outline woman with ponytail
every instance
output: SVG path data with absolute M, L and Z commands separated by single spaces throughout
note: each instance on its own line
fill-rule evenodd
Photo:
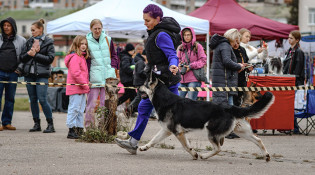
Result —
M 20 56 L 21 62 L 25 64 L 23 64 L 23 72 L 25 77 L 25 81 L 30 82 L 39 82 L 48 83 L 48 79 L 51 74 L 51 63 L 53 62 L 55 55 L 55 51 L 54 47 L 53 40 L 44 34 L 44 20 L 40 19 L 32 24 L 31 29 L 32 37 L 28 39 L 24 47 Z M 47 93 L 48 85 L 32 85 L 28 84 L 26 85 L 30 100 L 31 106 L 31 110 L 33 117 L 34 123 L 35 123 L 33 128 L 29 130 L 30 132 L 41 131 L 38 100 L 41 105 L 48 124 L 47 128 L 42 132 L 46 133 L 50 133 L 55 132 L 53 124 L 52 111 L 50 106 L 47 101 Z

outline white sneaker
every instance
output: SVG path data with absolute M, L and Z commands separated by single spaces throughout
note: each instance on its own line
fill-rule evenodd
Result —
M 132 146 L 130 142 L 130 139 L 126 140 L 122 140 L 118 138 L 115 138 L 115 140 L 116 144 L 122 148 L 126 149 L 126 150 L 132 154 L 136 154 L 137 152 L 137 150 L 138 146 Z

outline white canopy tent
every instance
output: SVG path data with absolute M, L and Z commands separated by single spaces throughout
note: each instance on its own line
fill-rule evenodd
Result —
M 163 11 L 163 16 L 169 16 L 175 18 L 182 28 L 189 27 L 193 27 L 196 34 L 207 34 L 207 43 L 206 47 L 207 53 L 207 76 L 209 80 L 210 63 L 209 58 L 209 50 L 208 46 L 209 40 L 209 21 L 186 15 L 171 10 L 157 3 L 150 0 L 104 0 L 94 5 L 86 8 L 79 11 L 52 21 L 48 22 L 47 27 L 47 34 L 64 35 L 83 35 L 90 32 L 90 22 L 94 19 L 100 19 L 103 25 L 103 29 L 112 37 L 117 38 L 138 38 L 144 39 L 147 37 L 147 33 L 143 18 L 143 10 L 147 5 L 152 4 L 158 5 Z M 209 93 L 207 93 L 207 98 L 209 101 Z
M 161 7 L 165 16 L 170 16 L 176 19 L 182 28 L 187 27 L 193 27 L 197 35 L 198 34 L 208 34 L 209 28 L 209 21 L 202 19 L 197 18 L 182 14 L 171 10 L 155 2 L 148 0 L 103 0 L 103 1 L 79 11 L 52 21 L 48 22 L 47 27 L 47 34 L 68 35 L 72 35 L 85 34 L 90 31 L 90 21 L 96 18 L 101 20 L 103 24 L 104 29 L 111 37 L 120 38 L 146 38 L 147 34 L 143 19 L 143 9 L 149 4 L 155 4 Z

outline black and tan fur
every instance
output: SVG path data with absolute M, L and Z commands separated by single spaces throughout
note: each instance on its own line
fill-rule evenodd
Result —
M 253 142 L 261 149 L 262 153 L 265 157 L 266 161 L 270 161 L 270 156 L 261 140 L 252 133 L 252 129 L 248 122 L 244 119 L 245 117 L 258 118 L 264 114 L 274 102 L 274 97 L 272 93 L 268 92 L 265 93 L 261 100 L 248 107 L 226 106 L 218 105 L 211 102 L 201 101 L 194 101 L 187 98 L 183 98 L 176 95 L 169 91 L 165 85 L 151 73 L 151 78 L 148 79 L 144 85 L 139 88 L 140 92 L 145 92 L 149 97 L 158 114 L 158 120 L 161 125 L 161 129 L 149 143 L 139 148 L 140 151 L 145 151 L 172 134 L 176 136 L 186 151 L 195 159 L 201 158 L 202 159 L 206 159 L 219 153 L 223 144 L 225 136 L 229 134 L 233 130 L 239 136 Z M 213 147 L 212 151 L 203 154 L 199 154 L 193 150 L 186 138 L 185 133 L 193 129 L 201 129 L 206 127 L 208 134 L 208 138 Z

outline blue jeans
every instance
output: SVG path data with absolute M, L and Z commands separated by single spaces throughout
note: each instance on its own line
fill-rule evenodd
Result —
M 66 124 L 68 128 L 78 127 L 80 128 L 84 128 L 84 112 L 86 104 L 86 99 L 85 94 L 75 94 L 69 96 L 69 101 L 67 119 Z
M 140 139 L 146 127 L 147 123 L 153 108 L 153 106 L 149 98 L 145 99 L 142 99 L 138 107 L 138 115 L 135 128 L 130 132 L 128 134 L 132 137 L 137 140 L 141 140 Z M 179 83 L 168 88 L 170 91 L 177 95 L 178 95 L 178 89 Z
M 3 91 L 5 88 L 5 102 L 4 107 L 2 113 L 1 122 L 2 120 L 2 125 L 6 125 L 11 124 L 13 114 L 15 98 L 16 88 L 17 84 L 9 83 L 0 83 L 0 100 L 2 100 Z M 0 71 L 0 81 L 17 81 L 18 77 L 18 75 L 14 72 L 10 72 L 12 73 Z
M 197 97 L 199 92 L 197 91 L 180 91 L 179 94 L 179 96 L 183 97 L 184 98 L 185 98 L 187 93 L 188 93 L 188 98 L 193 100 L 197 100 Z M 188 83 L 182 83 L 181 82 L 180 87 L 201 87 L 201 82 L 192 82 Z
M 39 109 L 38 100 L 43 110 L 43 112 L 46 117 L 46 119 L 51 119 L 52 117 L 52 113 L 50 105 L 48 104 L 47 97 L 47 93 L 48 85 L 32 85 L 28 84 L 26 85 L 30 100 L 31 106 L 31 110 L 33 117 L 38 119 L 40 118 L 39 113 Z M 29 77 L 25 77 L 25 81 L 28 82 L 41 82 L 48 83 L 48 78 L 41 78 Z

